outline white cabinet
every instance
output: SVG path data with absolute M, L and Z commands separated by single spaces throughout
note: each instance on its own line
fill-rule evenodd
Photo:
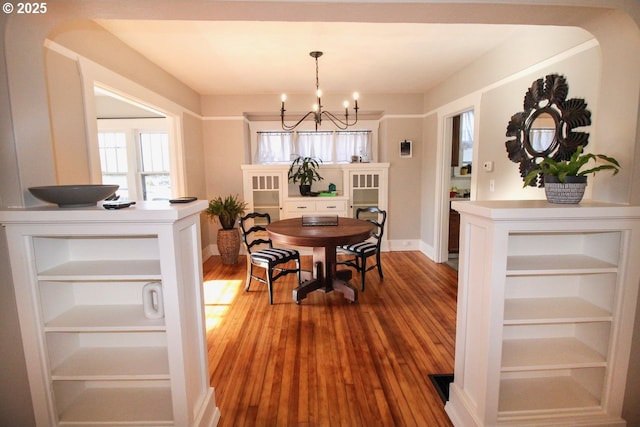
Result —
M 388 177 L 388 164 L 369 164 L 365 163 L 359 164 L 355 163 L 348 166 L 344 170 L 346 186 L 349 195 L 350 203 L 351 216 L 355 217 L 357 209 L 363 207 L 375 206 L 387 211 Z
M 353 164 L 321 165 L 319 171 L 324 180 L 314 184 L 314 190 L 333 182 L 337 187 L 339 196 L 329 197 L 300 197 L 297 186 L 289 185 L 287 177 L 289 165 L 242 165 L 244 201 L 248 203 L 248 211 L 269 213 L 272 221 L 309 214 L 335 214 L 339 216 L 354 217 L 357 207 L 377 206 L 386 211 L 388 196 L 388 163 L 351 163 Z
M 446 410 L 455 426 L 534 426 L 545 425 L 626 426 L 621 417 L 640 275 L 640 207 L 588 202 L 575 206 L 552 205 L 542 201 L 511 201 L 463 202 L 453 201 L 452 206 L 461 213 L 461 239 L 454 383 L 450 386 L 450 397 Z
M 209 385 L 204 321 L 199 213 L 207 207 L 206 200 L 171 206 L 166 202 L 140 202 L 133 208 L 107 211 L 99 206 L 79 209 L 45 208 L 0 210 L 0 221 L 6 228 L 19 320 L 37 426 L 153 425 L 160 426 L 214 426 L 220 416 L 212 389 Z M 160 283 L 161 293 L 156 293 L 153 302 L 160 316 L 145 316 L 143 305 L 143 288 L 149 283 Z
M 281 220 L 281 212 L 283 204 L 283 200 L 287 191 L 287 170 L 280 167 L 273 167 L 253 168 L 243 164 L 243 184 L 244 200 L 248 205 L 248 212 L 253 212 L 268 213 L 273 221 Z

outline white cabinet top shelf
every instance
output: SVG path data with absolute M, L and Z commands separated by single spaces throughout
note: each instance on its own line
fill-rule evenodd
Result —
M 542 221 L 548 223 L 552 220 L 591 220 L 595 218 L 606 219 L 632 219 L 640 216 L 640 206 L 634 206 L 587 200 L 575 205 L 568 205 L 552 204 L 544 200 L 490 200 L 486 201 L 454 201 L 450 204 L 455 211 L 491 219 L 495 221 L 510 220 L 521 222 L 526 221 Z
M 5 224 L 59 224 L 69 223 L 73 224 L 94 223 L 106 224 L 111 223 L 172 223 L 178 220 L 201 212 L 207 208 L 208 204 L 207 200 L 198 200 L 190 203 L 171 204 L 167 201 L 155 201 L 147 202 L 141 201 L 128 208 L 112 210 L 104 209 L 101 202 L 95 206 L 79 208 L 61 208 L 51 205 L 27 208 L 16 208 L 0 210 L 0 223 Z

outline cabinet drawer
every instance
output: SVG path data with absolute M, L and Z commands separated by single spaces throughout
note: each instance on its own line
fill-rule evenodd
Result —
M 343 200 L 320 200 L 315 202 L 316 210 L 323 213 L 330 212 L 341 212 L 346 211 L 346 202 Z
M 287 212 L 300 213 L 313 213 L 316 209 L 316 203 L 312 201 L 286 201 L 285 204 L 285 209 Z

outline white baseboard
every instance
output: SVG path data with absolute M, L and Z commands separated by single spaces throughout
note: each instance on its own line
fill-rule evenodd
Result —
M 415 251 L 420 250 L 420 241 L 416 239 L 406 239 L 400 240 L 390 240 L 386 241 L 387 249 L 389 251 L 395 252 L 396 251 Z
M 381 247 L 382 252 L 414 251 L 420 251 L 431 260 L 435 260 L 433 247 L 425 244 L 425 243 L 417 239 L 401 239 L 397 240 L 384 240 Z M 214 255 L 220 255 L 217 244 L 213 243 L 203 249 L 203 261 Z M 302 255 L 311 255 L 313 249 L 304 247 L 297 247 L 301 254 Z M 246 254 L 245 247 L 240 247 L 240 254 L 242 255 Z

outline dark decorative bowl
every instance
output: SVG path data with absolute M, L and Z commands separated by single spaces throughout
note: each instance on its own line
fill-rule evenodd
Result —
M 68 208 L 92 206 L 96 205 L 98 201 L 103 200 L 115 193 L 118 189 L 120 185 L 55 185 L 53 186 L 30 187 L 29 190 L 33 196 L 46 202 L 58 204 L 60 208 Z

